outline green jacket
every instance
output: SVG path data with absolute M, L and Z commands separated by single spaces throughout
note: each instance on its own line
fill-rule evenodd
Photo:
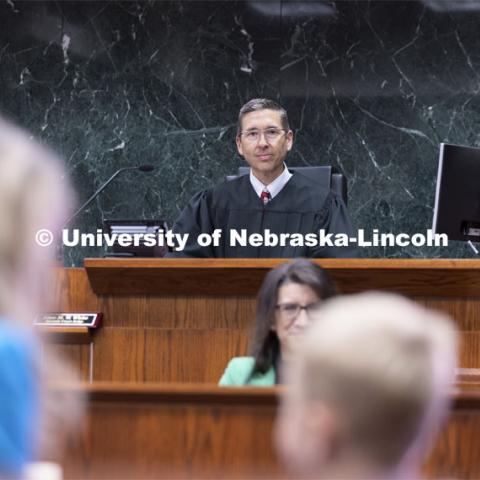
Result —
M 254 357 L 234 357 L 229 362 L 225 371 L 220 380 L 219 385 L 222 386 L 240 386 L 244 385 L 261 386 L 275 386 L 275 369 L 272 367 L 264 374 L 258 372 L 254 374 L 252 378 L 249 378 L 254 365 Z

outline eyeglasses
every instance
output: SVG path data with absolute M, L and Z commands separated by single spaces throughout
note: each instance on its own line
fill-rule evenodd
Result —
M 311 316 L 320 306 L 322 302 L 315 302 L 305 306 L 302 306 L 296 303 L 289 303 L 277 304 L 276 308 L 279 312 L 282 318 L 288 321 L 292 321 L 298 317 L 301 311 L 301 310 L 305 310 L 308 317 L 311 318 Z
M 241 132 L 240 134 L 244 139 L 250 143 L 254 143 L 258 142 L 263 132 L 265 139 L 269 142 L 274 142 L 283 134 L 281 133 L 287 131 L 284 129 L 272 128 L 268 128 L 264 130 L 249 130 L 245 132 Z

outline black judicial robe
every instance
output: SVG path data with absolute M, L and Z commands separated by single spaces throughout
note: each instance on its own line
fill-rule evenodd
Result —
M 356 237 L 344 202 L 337 194 L 323 188 L 303 174 L 295 172 L 283 188 L 271 201 L 264 205 L 253 188 L 247 174 L 196 194 L 181 214 L 173 228 L 174 233 L 190 234 L 185 250 L 169 253 L 170 257 L 266 258 L 318 257 L 322 258 L 335 257 L 358 257 L 358 250 L 354 247 L 317 246 L 313 247 L 288 245 L 284 246 L 238 246 L 230 246 L 230 230 L 248 229 L 248 234 L 257 233 L 264 235 L 265 229 L 278 235 L 282 233 L 318 234 L 319 230 L 324 229 L 326 233 L 343 233 Z M 200 247 L 196 241 L 199 233 L 211 233 L 216 229 L 222 229 L 222 237 L 219 246 Z

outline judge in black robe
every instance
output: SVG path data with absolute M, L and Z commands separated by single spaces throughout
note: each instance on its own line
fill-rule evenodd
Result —
M 332 191 L 327 190 L 300 173 L 295 172 L 279 193 L 266 204 L 261 201 L 250 182 L 248 174 L 196 194 L 184 210 L 174 226 L 174 233 L 189 233 L 187 245 L 183 251 L 172 252 L 169 256 L 180 257 L 247 258 L 336 257 L 358 257 L 358 250 L 353 246 L 346 247 L 328 246 L 293 246 L 288 244 L 284 246 L 251 246 L 231 246 L 230 229 L 239 231 L 247 229 L 248 234 L 259 233 L 263 235 L 266 230 L 279 235 L 283 233 L 318 234 L 320 229 L 333 234 L 343 233 L 351 237 L 356 237 L 344 201 Z M 216 229 L 221 229 L 222 234 L 219 246 L 200 247 L 196 240 L 200 233 L 211 233 Z
M 321 229 L 327 234 L 346 234 L 353 237 L 353 230 L 343 201 L 333 192 L 324 189 L 299 172 L 281 179 L 286 167 L 284 161 L 293 144 L 293 133 L 290 128 L 286 110 L 276 102 L 268 99 L 252 99 L 240 109 L 237 126 L 236 144 L 238 152 L 250 166 L 252 178 L 246 175 L 197 194 L 184 210 L 174 226 L 174 233 L 188 234 L 188 243 L 183 251 L 173 252 L 172 256 L 205 257 L 287 258 L 300 256 L 307 257 L 357 257 L 357 249 L 349 247 L 326 246 L 299 246 L 300 243 L 270 246 L 263 242 L 258 245 L 250 241 L 245 245 L 233 245 L 232 231 L 247 230 L 247 235 L 258 234 L 265 236 L 268 230 L 272 234 L 318 235 Z M 198 235 L 205 233 L 210 234 L 220 228 L 222 235 L 219 245 L 200 246 L 197 242 Z M 260 198 L 263 194 L 267 194 L 266 205 Z M 272 197 L 270 190 L 277 190 L 280 184 L 280 188 Z M 260 194 L 255 190 L 260 186 Z M 252 181 L 258 186 L 253 188 Z

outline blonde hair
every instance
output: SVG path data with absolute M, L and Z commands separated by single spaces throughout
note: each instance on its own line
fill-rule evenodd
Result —
M 46 248 L 37 245 L 35 236 L 38 230 L 47 229 L 57 236 L 71 204 L 68 183 L 64 178 L 64 172 L 60 162 L 53 153 L 33 140 L 24 132 L 0 118 L 0 315 L 31 325 L 35 313 L 47 307 L 46 300 L 49 292 L 46 288 L 45 276 L 55 257 L 55 243 Z
M 344 426 L 344 441 L 382 468 L 392 468 L 399 463 L 412 445 L 424 450 L 446 416 L 448 408 L 448 388 L 454 380 L 456 357 L 457 335 L 450 319 L 445 315 L 430 311 L 398 295 L 379 293 L 365 293 L 331 300 L 319 311 L 303 345 L 300 356 L 289 374 L 297 389 L 301 402 L 320 402 L 338 415 Z
M 53 152 L 31 139 L 27 133 L 0 118 L 0 319 L 22 329 L 34 340 L 36 336 L 32 328 L 35 314 L 51 310 L 53 300 L 52 277 L 57 251 L 56 242 L 44 247 L 37 244 L 36 235 L 39 230 L 44 229 L 51 231 L 55 239 L 59 239 L 61 228 L 72 206 L 71 190 L 61 162 Z M 79 425 L 83 409 L 81 398 L 73 395 L 66 396 L 46 388 L 50 380 L 71 381 L 77 378 L 64 359 L 50 350 L 44 350 L 40 359 L 39 348 L 31 348 L 39 394 L 39 407 L 38 424 L 33 426 L 36 437 L 33 441 L 39 451 L 51 458 L 59 450 L 61 433 L 72 431 Z

